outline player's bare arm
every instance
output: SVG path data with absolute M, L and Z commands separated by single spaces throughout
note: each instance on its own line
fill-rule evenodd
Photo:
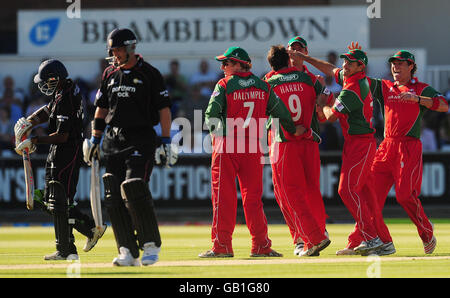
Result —
M 96 121 L 95 119 L 99 119 L 98 121 L 104 120 L 106 117 L 108 113 L 108 109 L 97 107 L 94 115 L 94 121 Z M 97 129 L 96 130 L 93 126 L 92 131 L 92 136 L 99 137 L 101 137 L 103 133 L 103 130 Z
M 298 56 L 302 58 L 305 61 L 309 63 L 325 74 L 329 76 L 333 76 L 334 74 L 338 69 L 336 66 L 326 61 L 312 57 L 301 52 L 292 50 L 288 50 L 288 54 L 294 56 Z
M 172 120 L 171 119 L 171 113 L 169 108 L 167 107 L 160 110 L 159 110 L 161 129 L 162 133 L 161 136 L 164 137 L 170 137 L 170 132 Z
M 324 115 L 328 122 L 334 122 L 339 119 L 335 113 L 334 114 L 331 107 L 327 106 L 323 106 L 322 110 Z
M 58 144 L 67 142 L 69 135 L 69 133 L 53 133 L 47 136 L 35 136 L 31 138 L 31 142 L 34 144 Z
M 404 92 L 399 95 L 402 100 L 416 102 L 420 105 L 421 105 L 438 112 L 447 112 L 449 109 L 448 103 L 442 98 L 440 97 L 432 97 L 434 98 L 424 96 L 420 96 L 416 94 L 414 94 L 410 92 Z
M 32 128 L 33 127 L 46 122 L 49 120 L 49 115 L 50 113 L 46 104 L 45 106 L 43 106 L 37 110 L 26 119 L 28 121 L 32 124 Z

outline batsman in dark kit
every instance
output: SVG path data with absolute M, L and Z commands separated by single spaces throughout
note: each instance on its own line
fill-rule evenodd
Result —
M 15 125 L 16 147 L 16 152 L 21 155 L 24 149 L 28 149 L 29 153 L 33 152 L 38 144 L 51 144 L 45 167 L 45 190 L 35 190 L 34 200 L 41 208 L 51 213 L 54 219 L 54 225 L 57 251 L 50 255 L 45 256 L 45 260 L 78 260 L 77 250 L 74 244 L 75 240 L 72 232 L 73 227 L 88 238 L 84 251 L 89 251 L 94 246 L 105 231 L 106 225 L 101 226 L 99 230 L 95 228 L 94 220 L 80 212 L 74 202 L 74 198 L 78 181 L 79 170 L 82 162 L 82 143 L 83 119 L 82 98 L 78 87 L 68 76 L 67 68 L 58 60 L 51 59 L 42 62 L 34 79 L 43 94 L 51 97 L 50 103 L 43 106 L 27 118 L 20 118 Z M 48 122 L 49 135 L 28 137 L 33 127 Z
M 171 104 L 162 76 L 158 70 L 143 60 L 142 56 L 134 54 L 137 41 L 135 35 L 130 29 L 114 29 L 107 38 L 107 48 L 111 65 L 104 71 L 101 84 L 95 102 L 96 109 L 93 122 L 92 136 L 84 154 L 86 162 L 99 157 L 100 142 L 104 132 L 102 147 L 106 169 L 103 179 L 105 194 L 105 205 L 110 218 L 119 252 L 119 256 L 112 261 L 115 266 L 139 266 L 139 249 L 143 250 L 141 262 L 144 265 L 152 265 L 157 261 L 161 245 L 161 240 L 153 203 L 148 184 L 155 161 L 169 167 L 177 161 L 177 147 L 171 144 L 170 132 L 171 122 L 170 108 Z M 161 144 L 157 149 L 157 137 L 153 127 L 160 122 L 162 131 Z

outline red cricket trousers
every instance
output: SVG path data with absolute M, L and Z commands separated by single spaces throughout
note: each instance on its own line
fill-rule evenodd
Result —
M 212 250 L 219 253 L 233 253 L 232 246 L 232 236 L 236 223 L 237 201 L 237 196 L 236 177 L 238 178 L 242 199 L 243 208 L 247 226 L 252 238 L 252 253 L 266 253 L 271 250 L 271 241 L 268 236 L 267 220 L 263 208 L 262 197 L 263 187 L 262 183 L 263 175 L 263 164 L 261 160 L 262 156 L 261 152 L 249 153 L 227 152 L 231 150 L 219 150 L 226 147 L 227 138 L 215 138 L 213 147 L 211 171 L 211 185 L 213 210 L 212 237 L 213 246 Z
M 272 176 L 275 196 L 291 234 L 294 244 L 301 238 L 308 248 L 316 245 L 325 239 L 325 227 L 326 215 L 323 201 L 320 189 L 320 160 L 318 144 L 316 142 L 308 140 L 300 140 L 302 141 L 278 142 L 273 143 L 270 147 L 270 153 L 272 168 Z
M 418 197 L 421 191 L 422 173 L 422 145 L 419 139 L 411 137 L 398 137 L 394 138 L 385 138 L 378 148 L 372 167 L 373 176 L 377 184 L 376 193 L 379 206 L 382 209 L 388 194 L 393 184 L 395 186 L 396 198 L 399 204 L 401 205 L 417 228 L 420 238 L 425 242 L 430 242 L 433 235 L 433 229 L 431 223 L 425 213 L 421 203 Z
M 363 241 L 370 240 L 378 236 L 384 243 L 393 241 L 388 229 L 384 222 L 381 211 L 378 204 L 374 188 L 374 181 L 371 175 L 371 167 L 376 151 L 376 141 L 372 136 L 368 137 L 356 136 L 349 135 L 345 141 L 342 156 L 342 162 L 338 192 L 344 204 L 350 212 L 356 223 L 355 230 L 351 232 L 348 238 L 348 248 L 353 248 L 359 245 Z

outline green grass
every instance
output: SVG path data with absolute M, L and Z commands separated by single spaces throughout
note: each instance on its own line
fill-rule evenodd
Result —
M 269 225 L 269 233 L 274 249 L 284 254 L 284 258 L 256 259 L 250 258 L 250 237 L 246 225 L 238 225 L 233 236 L 233 246 L 235 257 L 231 259 L 210 260 L 200 259 L 196 255 L 210 248 L 210 226 L 160 226 L 163 245 L 158 266 L 138 267 L 112 267 L 111 260 L 118 255 L 111 226 L 94 249 L 89 254 L 82 251 L 85 239 L 82 235 L 75 233 L 77 247 L 81 263 L 73 263 L 66 261 L 52 262 L 44 261 L 42 256 L 55 251 L 53 227 L 0 227 L 0 278 L 29 278 L 78 277 L 87 278 L 91 277 L 112 278 L 123 277 L 154 278 L 297 278 L 304 277 L 365 278 L 371 273 L 383 278 L 417 277 L 421 278 L 436 277 L 450 277 L 450 220 L 434 220 L 435 233 L 439 244 L 432 255 L 425 255 L 421 241 L 413 224 L 406 220 L 387 220 L 397 251 L 396 255 L 373 258 L 357 256 L 336 256 L 335 251 L 345 246 L 348 234 L 354 229 L 352 224 L 331 224 L 327 226 L 332 244 L 321 253 L 320 257 L 298 258 L 293 255 L 293 247 L 289 232 L 285 225 Z

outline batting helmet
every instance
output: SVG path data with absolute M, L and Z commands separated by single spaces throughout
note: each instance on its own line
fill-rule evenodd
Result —
M 111 63 L 109 64 L 114 64 L 114 59 L 112 53 L 112 49 L 122 47 L 126 47 L 127 55 L 131 55 L 134 51 L 137 40 L 136 35 L 130 29 L 124 28 L 119 29 L 115 29 L 108 34 L 107 41 L 107 49 L 109 57 L 105 58 Z
M 39 67 L 38 73 L 34 77 L 34 82 L 38 84 L 39 90 L 44 94 L 49 96 L 53 94 L 60 80 L 64 79 L 68 77 L 68 73 L 66 68 L 63 63 L 58 60 L 54 59 L 50 59 L 42 62 Z

